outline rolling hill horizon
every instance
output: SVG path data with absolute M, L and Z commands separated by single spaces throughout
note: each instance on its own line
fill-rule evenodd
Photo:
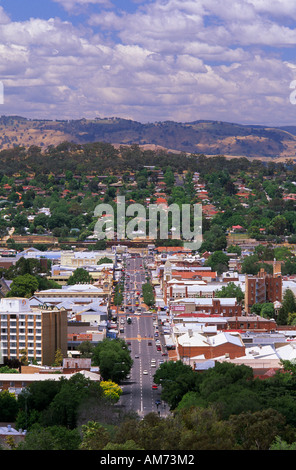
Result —
M 19 116 L 0 116 L 0 150 L 21 146 L 25 147 L 36 146 L 45 149 L 50 146 L 54 146 L 66 141 L 81 144 L 99 142 L 105 142 L 115 146 L 126 145 L 138 145 L 145 148 L 155 149 L 160 148 L 172 152 L 180 152 L 190 154 L 203 154 L 208 156 L 223 155 L 230 157 L 241 157 L 267 159 L 276 159 L 277 161 L 296 160 L 296 126 L 290 126 L 272 127 L 260 125 L 250 125 L 211 120 L 199 120 L 187 122 L 164 121 L 144 124 L 133 120 L 115 117 L 90 119 L 66 120 L 31 119 Z

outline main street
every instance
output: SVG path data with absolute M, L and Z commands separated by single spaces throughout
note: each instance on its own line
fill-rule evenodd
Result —
M 119 315 L 120 326 L 124 331 L 120 335 L 127 343 L 130 349 L 132 358 L 134 362 L 129 379 L 122 384 L 123 392 L 119 403 L 124 407 L 126 411 L 132 410 L 138 413 L 141 417 L 150 412 L 157 412 L 162 416 L 169 410 L 160 399 L 160 389 L 156 387 L 153 381 L 153 376 L 158 367 L 165 358 L 163 348 L 158 351 L 156 341 L 159 340 L 155 335 L 158 330 L 156 318 L 143 304 L 141 297 L 142 291 L 142 284 L 146 283 L 145 264 L 145 258 L 141 257 L 127 257 L 126 262 L 125 273 L 124 314 Z M 129 316 L 131 319 L 131 324 L 126 321 Z

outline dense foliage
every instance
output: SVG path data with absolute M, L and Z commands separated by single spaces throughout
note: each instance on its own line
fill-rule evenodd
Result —
M 16 415 L 16 422 L 19 427 L 27 426 L 28 432 L 24 442 L 17 449 L 40 450 L 172 450 L 277 450 L 295 448 L 296 436 L 295 392 L 296 388 L 295 364 L 288 361 L 284 361 L 284 371 L 264 380 L 254 379 L 252 369 L 227 363 L 216 363 L 214 368 L 198 373 L 181 361 L 163 363 L 155 373 L 154 381 L 161 384 L 162 391 L 161 398 L 171 406 L 171 413 L 164 417 L 155 413 L 149 413 L 142 420 L 136 415 L 120 412 L 120 408 L 114 404 L 120 395 L 117 384 L 107 381 L 102 386 L 92 383 L 79 374 L 68 380 L 62 379 L 56 381 L 36 382 L 21 393 L 18 400 L 6 392 L 1 393 L 0 399 L 5 401 L 8 412 Z

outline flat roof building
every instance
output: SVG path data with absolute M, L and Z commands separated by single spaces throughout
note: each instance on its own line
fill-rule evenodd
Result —
M 4 358 L 21 360 L 24 355 L 29 361 L 34 360 L 43 365 L 52 365 L 55 360 L 55 355 L 57 350 L 61 350 L 62 356 L 67 356 L 67 310 L 63 308 L 59 308 L 55 306 L 42 306 L 38 309 L 31 309 L 29 299 L 25 298 L 10 297 L 0 299 L 0 355 L 4 361 Z

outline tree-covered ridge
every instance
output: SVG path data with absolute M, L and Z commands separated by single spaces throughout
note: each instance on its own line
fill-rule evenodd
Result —
M 182 152 L 178 154 L 164 150 L 147 150 L 137 145 L 122 145 L 118 148 L 111 144 L 99 141 L 92 143 L 79 144 L 65 141 L 55 146 L 51 145 L 45 149 L 39 146 L 31 146 L 27 148 L 22 146 L 16 146 L 10 149 L 4 149 L 0 151 L 0 172 L 9 176 L 21 172 L 50 174 L 59 175 L 68 170 L 78 173 L 91 174 L 116 171 L 135 171 L 146 165 L 153 165 L 164 167 L 169 165 L 175 170 L 185 170 L 205 172 L 224 170 L 231 172 L 240 170 L 257 169 L 262 169 L 276 166 L 271 161 L 269 165 L 255 158 L 251 161 L 244 157 L 227 159 L 223 155 L 207 158 L 201 153 L 189 153 Z M 285 167 L 285 164 L 277 163 L 278 168 Z
M 295 140 L 295 127 L 291 126 L 286 128 L 273 128 L 261 126 L 247 125 L 217 121 L 202 120 L 191 122 L 179 122 L 169 121 L 149 123 L 142 123 L 128 119 L 116 118 L 104 118 L 69 120 L 28 119 L 17 116 L 1 116 L 0 121 L 0 149 L 9 148 L 16 146 L 37 146 L 47 149 L 51 144 L 58 145 L 64 141 L 74 142 L 80 144 L 99 142 L 114 143 L 128 145 L 158 146 L 176 151 L 190 153 L 204 153 L 208 155 L 217 155 L 244 156 L 252 158 L 267 158 L 285 157 L 290 154 Z

